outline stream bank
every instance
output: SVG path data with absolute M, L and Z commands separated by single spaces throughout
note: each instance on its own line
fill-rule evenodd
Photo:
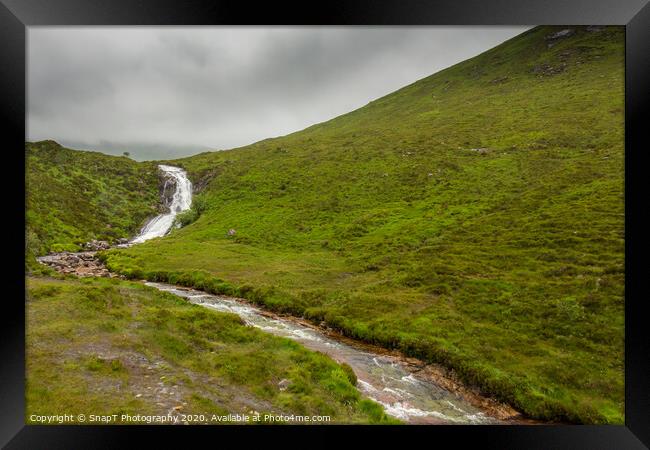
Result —
M 511 407 L 481 394 L 478 390 L 465 386 L 449 371 L 440 365 L 429 364 L 415 358 L 408 357 L 396 350 L 389 350 L 352 339 L 324 326 L 316 325 L 302 318 L 270 312 L 244 299 L 210 294 L 190 288 L 141 280 L 144 284 L 181 297 L 190 302 L 215 310 L 237 314 L 249 324 L 270 333 L 296 340 L 309 349 L 327 354 L 338 362 L 351 365 L 358 379 L 357 387 L 365 396 L 382 404 L 388 414 L 412 424 L 531 424 L 539 422 L 527 419 Z M 74 253 L 65 252 L 36 258 L 37 260 L 61 273 L 85 277 L 103 276 L 124 279 L 122 275 L 111 273 L 96 256 L 96 252 L 84 252 Z

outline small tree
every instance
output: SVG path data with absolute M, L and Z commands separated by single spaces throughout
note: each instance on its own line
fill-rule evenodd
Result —
M 124 154 L 123 155 L 128 158 L 129 156 L 130 158 L 130 153 L 127 151 L 126 151 L 122 153 Z

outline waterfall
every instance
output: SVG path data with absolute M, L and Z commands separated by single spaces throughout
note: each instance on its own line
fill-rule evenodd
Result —
M 151 220 L 141 229 L 140 234 L 130 241 L 131 244 L 141 243 L 152 238 L 161 237 L 167 234 L 171 228 L 177 214 L 190 208 L 192 200 L 192 185 L 183 169 L 176 167 L 164 165 L 158 165 L 159 169 L 164 173 L 167 179 L 165 185 L 166 186 L 170 178 L 174 179 L 176 184 L 176 188 L 169 206 L 169 212 L 164 214 L 159 215 Z

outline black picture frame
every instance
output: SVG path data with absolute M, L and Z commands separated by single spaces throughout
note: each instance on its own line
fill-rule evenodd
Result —
M 450 439 L 456 445 L 471 441 L 485 448 L 566 449 L 640 449 L 650 447 L 650 334 L 645 326 L 643 284 L 647 270 L 642 263 L 646 245 L 647 222 L 643 203 L 645 121 L 650 95 L 650 7 L 647 0 L 580 0 L 569 3 L 565 0 L 465 0 L 423 1 L 349 0 L 344 2 L 264 3 L 253 5 L 240 1 L 206 0 L 174 1 L 164 0 L 124 0 L 108 2 L 99 0 L 0 0 L 0 117 L 9 130 L 4 136 L 5 174 L 5 221 L 12 225 L 5 236 L 3 247 L 16 257 L 7 256 L 4 300 L 5 318 L 1 331 L 2 355 L 0 386 L 0 444 L 9 448 L 127 448 L 134 438 L 144 437 L 172 445 L 197 438 L 223 444 L 226 437 L 235 438 L 243 445 L 250 437 L 306 444 L 330 442 L 336 446 L 339 432 L 360 432 L 366 445 L 392 438 L 414 445 L 418 442 L 439 445 Z M 626 245 L 625 426 L 553 425 L 549 426 L 462 426 L 354 427 L 327 426 L 317 427 L 181 427 L 155 426 L 155 435 L 149 426 L 25 426 L 24 323 L 25 274 L 20 255 L 24 255 L 24 221 L 25 209 L 24 198 L 12 191 L 24 184 L 25 101 L 26 27 L 38 25 L 204 25 L 209 24 L 364 25 L 624 25 L 626 29 L 625 185 Z

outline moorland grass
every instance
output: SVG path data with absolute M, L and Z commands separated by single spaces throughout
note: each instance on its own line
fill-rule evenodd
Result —
M 591 31 L 579 26 L 570 37 L 553 42 L 546 38 L 562 28 L 540 26 L 474 58 L 419 81 L 358 110 L 294 134 L 227 151 L 207 153 L 170 162 L 185 168 L 200 191 L 194 194 L 202 209 L 189 213 L 184 227 L 167 237 L 105 255 L 110 268 L 130 276 L 165 280 L 249 298 L 271 308 L 323 321 L 353 337 L 381 344 L 453 368 L 463 379 L 536 418 L 585 423 L 623 423 L 624 194 L 623 189 L 623 29 L 615 26 Z
M 113 241 L 118 238 L 130 238 L 142 225 L 147 218 L 156 215 L 159 207 L 158 172 L 154 163 L 138 163 L 126 157 L 109 156 L 96 152 L 78 151 L 65 148 L 53 141 L 25 143 L 26 169 L 26 228 L 28 251 L 30 257 L 58 251 L 75 251 L 80 249 L 80 245 L 92 239 Z
M 384 413 L 380 405 L 363 398 L 351 383 L 348 371 L 323 354 L 311 351 L 288 339 L 276 337 L 244 325 L 236 315 L 212 311 L 137 283 L 105 279 L 61 279 L 30 277 L 28 281 L 26 355 L 27 368 L 26 417 L 29 424 L 31 415 L 66 414 L 106 415 L 117 414 L 168 414 L 167 409 L 156 403 L 161 401 L 149 395 L 161 379 L 171 392 L 182 387 L 183 397 L 178 403 L 184 414 L 248 414 L 252 404 L 263 419 L 265 414 L 329 415 L 333 423 L 397 423 Z M 286 391 L 277 387 L 280 380 L 288 380 Z
M 453 369 L 461 379 L 537 418 L 580 423 L 624 423 L 623 351 L 624 347 L 624 108 L 624 31 L 622 27 L 571 27 L 575 32 L 555 41 L 548 38 L 563 27 L 537 27 L 484 53 L 417 82 L 350 113 L 299 132 L 233 150 L 205 153 L 167 163 L 185 168 L 196 187 L 193 210 L 182 217 L 182 227 L 168 236 L 126 249 L 112 250 L 102 255 L 111 269 L 131 277 L 165 281 L 243 297 L 271 308 L 326 323 L 352 337 L 390 347 Z

